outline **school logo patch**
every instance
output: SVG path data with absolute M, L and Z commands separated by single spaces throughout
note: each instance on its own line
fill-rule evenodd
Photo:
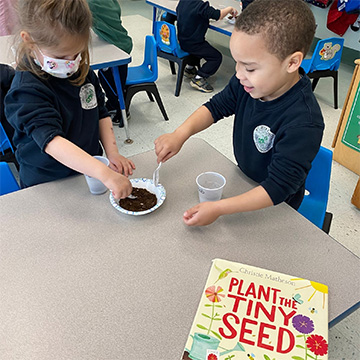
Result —
M 253 134 L 253 140 L 257 149 L 260 153 L 265 153 L 269 151 L 273 146 L 275 135 L 271 132 L 269 127 L 265 125 L 259 125 L 254 129 Z
M 80 90 L 80 95 L 81 105 L 83 109 L 88 110 L 92 109 L 97 107 L 97 101 L 96 94 L 94 86 L 90 83 L 86 83 L 88 84 L 83 85 Z

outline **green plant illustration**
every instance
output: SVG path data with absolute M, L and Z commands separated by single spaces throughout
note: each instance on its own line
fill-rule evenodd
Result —
M 215 308 L 222 308 L 222 305 L 220 305 L 216 304 L 220 302 L 222 297 L 226 296 L 220 293 L 224 290 L 219 286 L 215 287 L 215 285 L 209 287 L 205 290 L 205 294 L 207 298 L 212 304 L 205 304 L 204 306 L 208 308 L 209 306 L 211 309 L 211 315 L 209 315 L 205 313 L 201 313 L 201 315 L 210 320 L 210 323 L 208 327 L 204 326 L 205 325 L 197 324 L 196 326 L 201 329 L 207 331 L 207 336 L 211 333 L 215 336 L 220 340 L 222 340 L 222 338 L 220 334 L 212 329 L 212 328 L 214 321 L 221 321 L 221 319 L 220 315 L 216 310 L 215 312 Z

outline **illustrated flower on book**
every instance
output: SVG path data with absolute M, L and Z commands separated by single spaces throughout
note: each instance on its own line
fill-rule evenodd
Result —
M 322 356 L 327 354 L 328 349 L 328 345 L 326 341 L 322 336 L 316 335 L 311 335 L 307 338 L 306 343 L 307 347 L 316 355 Z
M 293 317 L 292 322 L 293 325 L 296 330 L 303 334 L 310 334 L 314 329 L 314 324 L 312 320 L 309 317 L 301 315 L 298 315 Z
M 222 294 L 223 290 L 220 286 L 216 286 L 214 285 L 209 287 L 205 290 L 205 294 L 207 298 L 213 304 L 205 304 L 205 307 L 211 307 L 212 309 L 211 315 L 208 315 L 204 313 L 200 314 L 211 321 L 208 327 L 206 327 L 200 324 L 197 324 L 197 327 L 203 330 L 206 330 L 208 336 L 211 333 L 221 340 L 222 339 L 221 335 L 211 329 L 214 321 L 221 321 L 221 318 L 219 313 L 215 312 L 215 307 L 220 308 L 222 308 L 222 305 L 218 305 L 215 303 L 219 303 L 225 296 L 226 295 Z
M 218 357 L 214 354 L 209 354 L 207 358 L 207 360 L 218 360 Z
M 297 347 L 305 349 L 305 356 L 304 360 L 306 360 L 309 358 L 318 360 L 318 356 L 323 356 L 327 354 L 328 350 L 328 345 L 326 341 L 323 336 L 312 334 L 314 335 L 310 335 L 314 330 L 314 325 L 313 320 L 306 316 L 302 315 L 295 315 L 292 320 L 293 327 L 298 331 L 304 335 L 299 335 L 296 337 L 303 337 L 305 342 L 305 347 L 297 344 Z M 308 349 L 316 355 L 316 358 L 308 354 Z
M 219 302 L 221 301 L 221 297 L 225 297 L 225 295 L 221 294 L 220 294 L 223 290 L 219 285 L 216 289 L 215 285 L 212 286 L 208 287 L 205 291 L 206 296 L 211 302 L 216 303 L 214 302 Z

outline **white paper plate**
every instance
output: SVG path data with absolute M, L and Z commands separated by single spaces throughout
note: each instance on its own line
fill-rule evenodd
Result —
M 136 178 L 134 179 L 129 179 L 133 187 L 142 188 L 147 190 L 152 193 L 156 195 L 157 199 L 157 204 L 151 208 L 147 210 L 137 212 L 133 211 L 127 210 L 121 207 L 118 202 L 113 196 L 111 192 L 109 197 L 110 201 L 114 208 L 123 213 L 129 215 L 136 215 L 134 216 L 144 215 L 152 212 L 162 205 L 166 197 L 166 192 L 164 187 L 160 183 L 156 188 L 151 179 L 143 178 Z

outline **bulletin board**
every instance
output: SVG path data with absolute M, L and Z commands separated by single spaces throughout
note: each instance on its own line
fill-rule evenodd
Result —
M 360 175 L 360 59 L 356 59 L 354 64 L 356 64 L 353 75 L 341 114 L 332 145 L 334 149 L 333 154 L 333 159 L 357 174 Z

